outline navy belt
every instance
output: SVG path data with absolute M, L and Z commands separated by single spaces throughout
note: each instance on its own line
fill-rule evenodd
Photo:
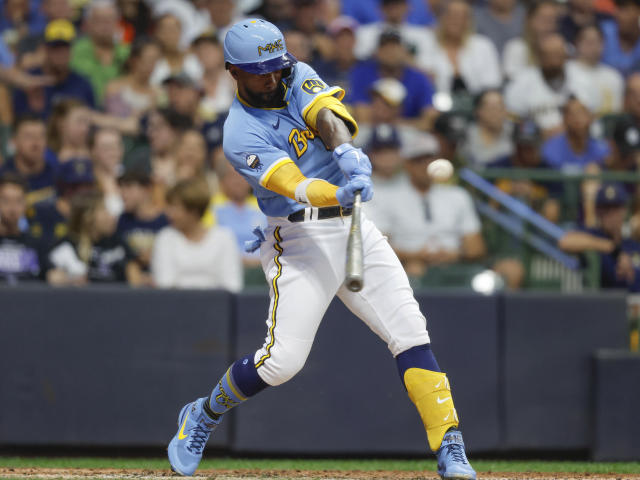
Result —
M 345 208 L 338 206 L 333 206 L 331 207 L 308 207 L 297 211 L 291 214 L 287 217 L 290 222 L 301 222 L 311 220 L 318 220 L 339 217 L 352 215 L 352 208 Z

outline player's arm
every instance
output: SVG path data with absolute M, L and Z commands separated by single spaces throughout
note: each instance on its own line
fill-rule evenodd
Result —
M 352 135 L 347 123 L 344 118 L 335 114 L 333 110 L 325 107 L 320 110 L 316 117 L 316 129 L 319 135 L 328 149 L 333 150 L 340 145 L 351 142 Z M 354 119 L 352 125 L 356 125 Z
M 341 188 L 322 179 L 305 177 L 296 164 L 291 159 L 284 159 L 261 180 L 262 186 L 274 192 L 292 199 L 300 203 L 317 207 L 335 206 L 339 205 L 350 206 L 353 202 L 353 195 L 356 190 L 365 190 L 371 188 L 371 184 L 360 179 L 354 179 Z

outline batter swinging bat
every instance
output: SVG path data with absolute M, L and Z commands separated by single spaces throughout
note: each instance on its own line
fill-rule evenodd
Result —
M 352 209 L 352 220 L 348 239 L 346 261 L 346 277 L 345 281 L 347 287 L 350 291 L 357 292 L 361 290 L 363 286 L 363 250 L 361 226 L 361 192 L 356 192 Z

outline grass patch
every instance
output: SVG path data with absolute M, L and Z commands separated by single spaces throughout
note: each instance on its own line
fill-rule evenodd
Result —
M 436 460 L 353 459 L 270 459 L 204 458 L 199 469 L 249 469 L 282 470 L 363 470 L 436 471 Z M 603 474 L 607 473 L 630 474 L 640 474 L 640 462 L 589 462 L 567 461 L 548 461 L 472 460 L 472 464 L 477 471 L 509 472 L 561 472 Z M 0 456 L 0 467 L 69 468 L 163 469 L 170 469 L 166 459 L 127 458 L 59 457 L 61 458 Z

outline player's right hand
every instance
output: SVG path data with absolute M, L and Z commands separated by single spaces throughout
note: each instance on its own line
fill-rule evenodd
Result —
M 363 202 L 371 200 L 373 193 L 373 186 L 370 178 L 366 175 L 356 175 L 345 185 L 339 188 L 336 192 L 336 197 L 341 206 L 349 208 L 353 206 L 356 191 L 361 191 L 361 198 Z

